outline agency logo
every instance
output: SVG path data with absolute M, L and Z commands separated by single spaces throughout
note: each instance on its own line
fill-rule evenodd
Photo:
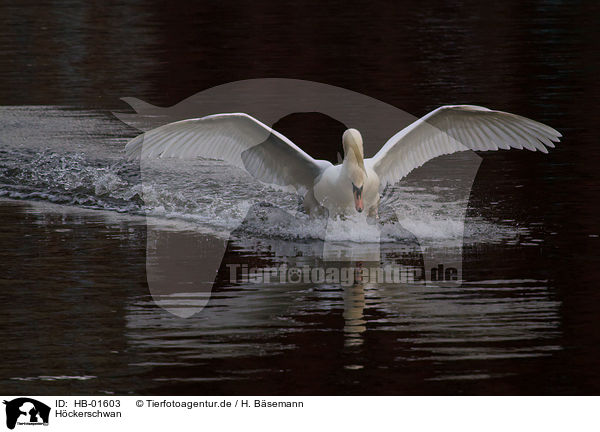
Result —
M 418 118 L 398 108 L 354 91 L 321 83 L 291 79 L 269 78 L 238 81 L 203 90 L 171 107 L 159 107 L 135 98 L 122 99 L 134 109 L 135 113 L 113 113 L 123 122 L 143 132 L 126 147 L 129 157 L 139 158 L 141 181 L 139 193 L 148 209 L 154 209 L 160 214 L 179 214 L 178 202 L 203 200 L 193 212 L 193 220 L 203 220 L 218 227 L 219 235 L 205 235 L 199 238 L 151 224 L 147 225 L 146 271 L 149 289 L 156 303 L 177 316 L 187 318 L 202 310 L 207 304 L 231 234 L 235 231 L 248 241 L 256 233 L 266 232 L 268 237 L 281 226 L 298 227 L 298 232 L 310 232 L 311 241 L 301 255 L 315 262 L 295 264 L 298 254 L 289 251 L 302 246 L 277 243 L 281 250 L 272 250 L 290 267 L 309 265 L 318 277 L 324 269 L 339 266 L 347 268 L 354 263 L 373 263 L 379 268 L 371 274 L 385 273 L 385 264 L 395 265 L 401 255 L 419 254 L 424 283 L 457 285 L 461 283 L 463 229 L 472 185 L 482 159 L 436 124 L 424 123 L 421 129 L 425 135 L 444 138 L 451 150 L 439 150 L 439 156 L 460 151 L 451 164 L 427 164 L 419 169 L 410 186 L 411 194 L 386 184 L 388 180 L 367 169 L 390 137 L 397 137 L 406 125 L 418 124 Z M 360 131 L 360 144 L 344 146 L 343 135 L 339 137 L 339 147 L 355 159 L 356 188 L 335 189 L 322 184 L 328 177 L 319 170 L 333 164 L 325 160 L 305 165 L 302 151 L 293 144 L 281 144 L 289 139 L 270 128 L 283 118 L 294 113 L 321 113 L 349 129 Z M 213 137 L 224 137 L 222 142 L 206 147 L 192 145 L 195 128 L 176 141 L 183 146 L 182 163 L 192 165 L 198 155 L 188 149 L 209 148 L 210 152 L 199 154 L 203 158 L 223 160 L 271 188 L 246 188 L 238 195 L 235 182 L 230 181 L 231 170 L 223 165 L 205 166 L 185 177 L 164 158 L 141 157 L 161 154 L 162 130 L 206 117 L 211 123 L 202 143 Z M 304 211 L 279 205 L 284 199 L 275 191 L 281 189 L 303 198 Z M 414 166 L 419 166 L 434 155 L 420 150 L 414 154 L 407 150 L 405 154 Z M 451 246 L 438 242 L 438 232 L 448 232 L 457 242 Z M 355 217 L 337 218 L 336 208 L 348 204 Z M 230 192 L 210 195 L 208 184 L 231 188 Z M 391 177 L 405 176 L 410 169 L 399 168 Z M 226 158 L 215 149 L 232 148 Z M 373 186 L 363 189 L 366 178 L 375 181 Z M 447 279 L 438 276 L 440 266 L 453 272 L 442 272 Z M 270 171 L 264 171 L 266 159 L 272 160 Z M 168 136 L 173 138 L 180 131 L 169 129 Z M 315 217 L 307 215 L 314 206 L 317 210 Z M 381 207 L 376 198 L 381 189 Z
M 309 81 L 271 78 L 237 81 L 204 90 L 170 107 L 158 107 L 134 98 L 124 98 L 136 113 L 114 113 L 120 120 L 144 132 L 128 142 L 124 150 L 130 159 L 139 159 L 141 183 L 139 193 L 149 210 L 163 216 L 185 215 L 217 228 L 221 234 L 196 236 L 147 226 L 147 273 L 149 289 L 158 305 L 181 317 L 191 316 L 206 305 L 232 233 L 247 242 L 263 244 L 265 239 L 303 239 L 299 241 L 270 243 L 268 253 L 295 270 L 290 280 L 288 270 L 267 269 L 280 283 L 293 282 L 300 267 L 305 283 L 329 279 L 333 283 L 353 273 L 352 283 L 380 282 L 404 273 L 399 265 L 415 266 L 423 284 L 456 285 L 462 282 L 462 246 L 465 220 L 471 189 L 482 158 L 472 152 L 514 148 L 547 152 L 562 135 L 548 126 L 520 116 L 473 105 L 446 105 L 434 110 L 419 119 L 391 105 L 347 89 Z M 338 165 L 309 155 L 327 153 L 318 135 L 303 143 L 308 153 L 272 126 L 293 113 L 320 113 L 346 129 L 339 135 L 338 148 L 343 148 L 344 158 L 338 157 Z M 251 180 L 232 181 L 232 167 L 236 167 L 262 186 L 250 188 Z M 197 159 L 221 161 L 225 164 L 197 164 Z M 176 166 L 165 161 L 170 158 L 180 159 Z M 308 122 L 302 129 L 312 129 Z
M 6 413 L 6 424 L 9 429 L 14 429 L 16 425 L 48 425 L 50 412 L 51 408 L 43 403 L 31 398 L 22 397 L 8 401 L 4 401 Z

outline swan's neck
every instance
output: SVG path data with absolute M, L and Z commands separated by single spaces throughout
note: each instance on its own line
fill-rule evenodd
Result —
M 349 181 L 358 186 L 360 186 L 364 183 L 365 179 L 365 174 L 362 168 L 356 158 L 353 152 L 348 152 L 343 160 L 342 165 L 341 174 L 339 180 L 341 182 L 347 182 Z

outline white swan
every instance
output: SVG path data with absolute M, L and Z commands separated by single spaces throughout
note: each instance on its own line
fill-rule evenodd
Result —
M 187 158 L 198 157 L 224 160 L 246 170 L 262 182 L 292 187 L 304 197 L 304 206 L 309 214 L 317 214 L 324 208 L 335 215 L 366 211 L 369 216 L 377 216 L 380 194 L 385 186 L 399 181 L 414 169 L 437 156 L 468 150 L 482 151 L 515 148 L 547 153 L 562 136 L 558 131 L 544 124 L 513 114 L 470 105 L 441 106 L 400 131 L 389 139 L 373 158 L 364 159 L 362 135 L 355 129 L 348 129 L 342 136 L 344 155 L 343 163 L 335 166 L 324 160 L 315 160 L 287 138 L 249 115 L 241 113 L 220 114 L 170 123 L 151 130 L 131 140 L 125 147 L 128 157 L 176 157 Z

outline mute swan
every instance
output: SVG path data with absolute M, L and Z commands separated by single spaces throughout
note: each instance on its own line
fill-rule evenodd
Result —
M 220 114 L 170 123 L 151 130 L 131 140 L 125 147 L 128 157 L 176 157 L 187 158 L 198 157 L 224 160 L 247 171 L 262 182 L 291 187 L 304 197 L 304 206 L 309 215 L 317 214 L 324 208 L 335 215 L 366 211 L 368 216 L 377 217 L 380 194 L 386 185 L 395 183 L 426 162 L 438 156 L 466 150 L 482 151 L 515 148 L 548 153 L 547 147 L 552 148 L 562 135 L 551 127 L 518 115 L 470 105 L 453 105 L 438 108 L 398 132 L 387 141 L 374 157 L 365 159 L 361 134 L 355 129 L 345 130 L 342 139 L 344 154 L 343 162 L 335 166 L 324 160 L 315 160 L 286 137 L 247 114 L 241 113 Z

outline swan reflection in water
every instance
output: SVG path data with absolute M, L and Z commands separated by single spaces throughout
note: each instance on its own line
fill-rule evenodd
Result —
M 380 245 L 381 260 L 377 262 L 322 262 L 322 241 L 293 241 L 281 239 L 220 239 L 210 234 L 166 229 L 148 229 L 162 256 L 158 256 L 149 249 L 149 260 L 167 259 L 178 266 L 157 266 L 163 274 L 149 275 L 156 282 L 163 276 L 166 285 L 150 284 L 153 297 L 136 298 L 128 308 L 128 336 L 132 344 L 148 357 L 151 364 L 192 364 L 197 361 L 303 352 L 310 343 L 310 333 L 319 332 L 341 342 L 346 350 L 346 366 L 350 369 L 364 367 L 365 341 L 383 334 L 393 335 L 392 344 L 376 347 L 391 352 L 395 361 L 433 361 L 445 363 L 466 360 L 500 359 L 549 355 L 560 347 L 553 342 L 559 333 L 559 302 L 551 297 L 546 281 L 525 279 L 465 281 L 449 284 L 422 280 L 424 259 L 419 244 L 409 241 L 400 248 L 397 243 Z M 257 268 L 278 268 L 285 263 L 288 267 L 354 269 L 354 280 L 349 284 L 299 282 L 283 283 L 276 279 L 265 283 L 255 280 L 230 280 L 231 263 Z M 416 278 L 398 283 L 380 283 L 372 276 L 387 265 L 410 270 Z M 214 286 L 214 276 L 202 262 L 207 259 L 221 261 Z M 216 245 L 224 248 L 222 260 L 209 248 Z M 488 367 L 481 364 L 475 376 Z M 447 379 L 446 374 L 441 373 L 436 379 Z M 184 260 L 188 270 L 180 268 Z M 190 289 L 196 281 L 195 291 Z
M 344 306 L 343 318 L 345 323 L 344 327 L 345 341 L 345 346 L 357 346 L 363 344 L 363 334 L 366 330 L 366 322 L 364 318 L 365 298 L 365 284 L 360 278 L 360 274 L 357 274 L 356 283 L 352 286 L 344 288 L 343 296 Z

